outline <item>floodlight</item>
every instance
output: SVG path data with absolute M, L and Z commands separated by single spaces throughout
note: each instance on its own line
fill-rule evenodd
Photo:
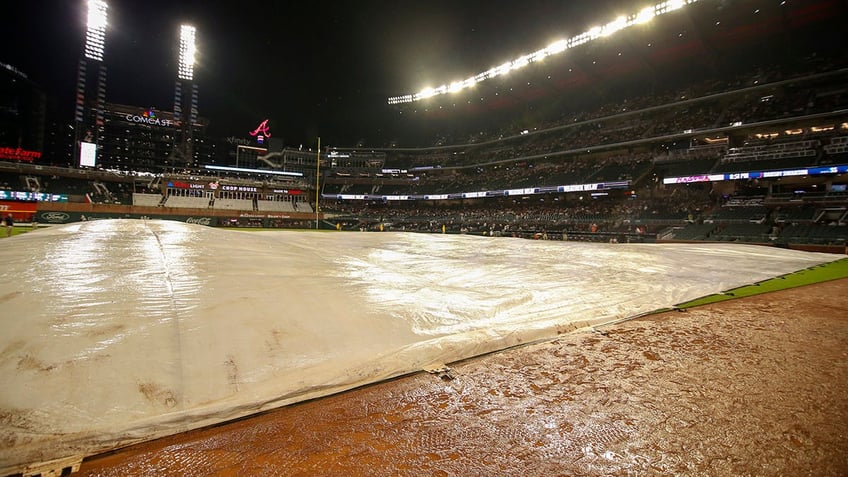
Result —
M 657 15 L 662 14 L 677 10 L 681 8 L 687 4 L 687 1 L 683 0 L 667 0 L 667 1 L 660 3 L 655 6 L 655 11 Z M 689 3 L 693 3 L 695 0 L 689 0 L 688 4 Z
M 105 0 L 89 0 L 88 5 L 87 30 L 84 54 L 86 58 L 99 61 L 103 61 L 103 56 L 105 45 L 105 32 L 107 24 L 107 5 Z
M 563 40 L 559 40 L 547 46 L 548 53 L 552 55 L 559 53 L 567 49 L 568 45 L 568 41 L 564 39 Z
M 195 45 L 195 35 L 196 31 L 195 27 L 188 25 L 181 25 L 180 29 L 181 33 L 180 37 L 179 56 L 178 78 L 184 80 L 193 80 L 193 68 L 195 61 L 196 48 Z
M 434 96 L 436 93 L 435 89 L 431 87 L 429 87 L 422 89 L 422 90 L 418 95 L 419 97 L 424 98 L 428 98 Z
M 667 3 L 667 11 L 671 11 L 676 10 L 682 8 L 685 4 L 684 0 L 669 0 Z
M 635 22 L 641 24 L 649 22 L 655 15 L 655 7 L 645 7 L 638 13 L 636 17 Z
M 549 55 L 546 48 L 535 52 L 529 55 L 528 55 L 530 59 L 531 62 L 541 61 L 546 57 Z
M 513 61 L 512 65 L 512 69 L 516 69 L 521 68 L 528 65 L 530 61 L 531 55 L 525 55 L 520 57 Z
M 462 82 L 454 82 L 449 85 L 443 85 L 437 88 L 427 88 L 418 93 L 392 97 L 389 98 L 389 104 L 396 104 L 416 101 L 445 93 L 458 91 L 482 81 L 506 74 L 513 70 L 543 59 L 551 55 L 557 54 L 599 38 L 609 36 L 632 25 L 647 23 L 657 16 L 680 9 L 688 5 L 695 4 L 698 0 L 666 0 L 652 6 L 646 7 L 638 12 L 625 16 L 619 16 L 614 20 L 602 26 L 594 26 L 585 32 L 567 39 L 560 40 L 530 54 L 526 54 L 476 75 Z
M 605 25 L 602 31 L 602 36 L 608 36 L 626 27 L 627 23 L 626 17 L 620 16 L 615 20 Z
M 587 36 L 591 39 L 596 39 L 600 37 L 603 30 L 604 29 L 600 26 L 594 26 L 587 31 Z
M 390 97 L 388 100 L 388 104 L 394 105 L 395 104 L 410 103 L 415 101 L 413 94 L 407 94 L 405 95 Z
M 592 39 L 589 35 L 589 32 L 585 32 L 581 34 L 573 37 L 568 40 L 567 45 L 567 49 L 573 48 L 588 42 Z
M 460 81 L 455 81 L 448 85 L 447 90 L 448 92 L 453 93 L 458 92 L 466 88 L 473 86 L 476 82 L 475 78 L 470 78 Z

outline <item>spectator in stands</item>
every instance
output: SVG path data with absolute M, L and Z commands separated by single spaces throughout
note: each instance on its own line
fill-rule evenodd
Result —
M 11 236 L 13 227 L 14 225 L 14 219 L 11 213 L 10 213 L 5 217 L 4 221 L 6 229 L 6 236 L 9 237 Z

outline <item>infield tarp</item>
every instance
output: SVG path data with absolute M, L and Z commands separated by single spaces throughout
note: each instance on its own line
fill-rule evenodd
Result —
M 4 475 L 30 463 L 77 455 L 90 455 L 132 443 L 216 423 L 416 371 L 434 363 L 447 363 L 588 326 L 621 319 L 841 258 L 837 256 L 755 246 L 724 244 L 598 244 L 450 235 L 338 232 L 239 232 L 169 221 L 108 220 L 56 226 L 0 241 L 0 474 Z

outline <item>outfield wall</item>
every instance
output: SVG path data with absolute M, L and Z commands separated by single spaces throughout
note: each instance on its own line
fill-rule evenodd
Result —
M 206 208 L 181 208 L 82 203 L 38 202 L 35 218 L 39 224 L 63 224 L 91 220 L 114 219 L 137 219 L 152 218 L 215 226 L 228 224 L 237 225 L 245 225 L 250 222 L 256 226 L 271 227 L 275 224 L 314 221 L 316 217 L 315 213 L 297 212 L 267 212 Z M 318 218 L 323 220 L 323 213 L 319 213 Z
M 822 253 L 848 254 L 848 246 L 842 245 L 803 244 L 797 243 L 791 243 L 784 245 L 776 245 L 772 243 L 762 242 L 744 242 L 745 244 L 772 247 L 777 247 L 800 251 Z M 733 243 L 731 242 L 725 242 L 705 240 L 701 241 L 697 240 L 657 240 L 656 243 L 667 244 L 692 244 L 715 243 Z

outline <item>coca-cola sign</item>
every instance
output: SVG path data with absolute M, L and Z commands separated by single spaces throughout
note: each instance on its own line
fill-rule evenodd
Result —
M 188 217 L 185 221 L 185 223 L 190 224 L 195 224 L 209 226 L 212 224 L 212 219 L 209 217 Z

